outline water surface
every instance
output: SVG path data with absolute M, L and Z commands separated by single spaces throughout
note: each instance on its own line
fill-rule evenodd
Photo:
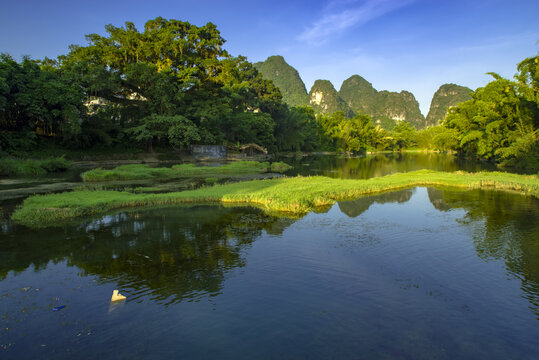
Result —
M 402 153 L 389 153 L 369 154 L 365 156 L 349 157 L 338 155 L 326 155 L 290 158 L 283 158 L 284 161 L 294 166 L 286 175 L 318 175 L 339 178 L 362 179 L 387 175 L 399 172 L 407 172 L 424 169 L 451 172 L 459 170 L 471 172 L 496 170 L 496 166 L 491 163 L 459 158 L 452 154 L 417 152 L 406 152 Z
M 119 212 L 65 227 L 35 231 L 4 221 L 0 235 L 0 355 L 2 359 L 39 358 L 137 359 L 142 358 L 236 359 L 241 358 L 274 359 L 382 358 L 387 359 L 535 359 L 539 353 L 539 201 L 530 197 L 491 191 L 463 191 L 417 188 L 337 203 L 325 213 L 312 213 L 295 220 L 266 215 L 261 210 L 248 207 L 203 206 L 163 208 Z M 125 302 L 109 304 L 113 288 L 128 296 Z

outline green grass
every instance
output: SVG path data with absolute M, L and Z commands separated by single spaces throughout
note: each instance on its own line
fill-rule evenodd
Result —
M 217 202 L 255 205 L 272 212 L 279 212 L 297 216 L 319 207 L 328 206 L 339 200 L 353 199 L 364 195 L 418 186 L 445 186 L 472 189 L 484 188 L 518 192 L 522 194 L 539 197 L 539 179 L 537 175 L 524 175 L 496 172 L 469 173 L 461 172 L 449 173 L 427 170 L 422 170 L 406 173 L 401 173 L 364 180 L 347 180 L 322 177 L 303 177 L 257 180 L 207 187 L 195 190 L 157 194 L 135 194 L 127 192 L 109 191 L 78 191 L 56 194 L 31 196 L 24 201 L 23 205 L 16 210 L 12 217 L 15 222 L 32 227 L 44 227 L 78 217 L 100 214 L 123 208 L 179 204 L 180 203 L 198 203 Z
M 216 177 L 209 177 L 205 179 L 205 182 L 208 184 L 216 184 L 214 183 L 218 182 L 218 178 Z
M 293 167 L 283 162 L 274 162 L 271 164 L 270 171 L 272 172 L 283 173 L 293 168 Z
M 6 158 L 0 159 L 0 176 L 19 177 L 41 176 L 51 172 L 66 171 L 72 167 L 72 163 L 61 156 L 62 157 L 40 159 L 36 160 L 32 159 L 24 160 L 12 158 Z
M 107 170 L 99 168 L 88 171 L 81 174 L 83 181 L 88 182 L 98 182 L 120 180 L 167 180 L 185 177 L 214 177 L 220 175 L 229 175 L 248 174 L 263 173 L 267 171 L 269 167 L 268 162 L 244 161 L 240 161 L 220 166 L 197 166 L 193 164 L 189 164 L 175 165 L 170 168 L 153 168 L 148 165 L 143 164 L 125 165 L 119 166 L 111 170 Z

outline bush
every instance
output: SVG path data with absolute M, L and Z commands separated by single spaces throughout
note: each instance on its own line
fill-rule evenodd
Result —
M 63 157 L 41 159 L 43 160 L 35 160 L 31 159 L 27 160 L 23 160 L 11 158 L 6 158 L 0 159 L 0 176 L 20 176 L 24 177 L 33 176 L 39 176 L 44 175 L 49 172 L 65 171 L 72 167 L 72 163 Z
M 60 156 L 62 157 L 51 158 L 45 159 L 41 161 L 41 167 L 45 169 L 48 172 L 52 172 L 65 171 L 71 168 L 73 163 L 69 161 L 64 158 L 64 156 Z
M 283 162 L 275 162 L 271 164 L 271 172 L 274 172 L 283 173 L 293 168 L 293 167 Z

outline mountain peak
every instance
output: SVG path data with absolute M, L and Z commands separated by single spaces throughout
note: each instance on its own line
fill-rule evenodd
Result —
M 354 75 L 344 81 L 339 92 L 341 97 L 354 112 L 359 112 L 370 115 L 375 123 L 379 124 L 385 128 L 391 128 L 395 125 L 396 121 L 407 121 L 417 128 L 424 126 L 424 118 L 419 109 L 419 105 L 414 96 L 411 92 L 404 90 L 398 93 L 384 90 L 378 92 L 372 85 L 372 84 L 359 75 Z
M 470 88 L 450 83 L 448 84 L 442 84 L 433 96 L 428 114 L 426 120 L 426 125 L 431 126 L 436 125 L 445 119 L 448 108 L 456 105 L 460 103 L 471 99 L 471 93 L 473 92 Z
M 264 78 L 272 80 L 279 89 L 283 97 L 284 102 L 291 106 L 303 106 L 309 104 L 309 98 L 305 86 L 296 69 L 286 63 L 283 57 L 279 55 L 269 56 L 264 62 L 255 63 L 254 65 Z
M 353 114 L 350 110 L 345 101 L 341 98 L 331 82 L 328 80 L 319 80 L 321 79 L 315 81 L 309 93 L 310 99 L 310 104 L 314 109 L 316 113 L 329 114 L 339 111 L 343 111 L 347 117 L 351 117 Z

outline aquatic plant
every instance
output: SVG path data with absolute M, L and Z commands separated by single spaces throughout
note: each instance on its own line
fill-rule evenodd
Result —
M 156 194 L 138 194 L 116 191 L 79 191 L 33 196 L 26 199 L 11 217 L 15 222 L 32 227 L 44 227 L 56 224 L 60 221 L 85 216 L 100 214 L 123 208 L 191 203 L 218 202 L 236 204 L 247 204 L 261 207 L 268 211 L 282 213 L 295 216 L 304 214 L 318 207 L 328 206 L 339 200 L 353 199 L 370 194 L 418 186 L 427 186 L 438 187 L 443 186 L 470 189 L 491 189 L 517 192 L 526 195 L 539 197 L 539 177 L 535 175 L 522 175 L 499 172 L 488 172 L 468 173 L 459 171 L 451 173 L 427 170 L 421 170 L 412 172 L 395 174 L 363 180 L 349 180 L 324 177 L 300 177 L 257 180 L 206 187 L 194 190 Z
M 270 168 L 271 172 L 283 173 L 293 168 L 293 167 L 283 162 L 276 162 L 272 163 Z
M 110 170 L 99 168 L 88 171 L 81 174 L 83 181 L 88 182 L 96 182 L 120 180 L 141 180 L 145 179 L 166 180 L 185 177 L 215 177 L 221 175 L 253 174 L 266 172 L 270 166 L 267 162 L 245 161 L 239 161 L 219 166 L 197 166 L 194 164 L 187 164 L 175 165 L 169 168 L 159 167 L 161 168 L 153 168 L 145 164 L 122 165 Z

